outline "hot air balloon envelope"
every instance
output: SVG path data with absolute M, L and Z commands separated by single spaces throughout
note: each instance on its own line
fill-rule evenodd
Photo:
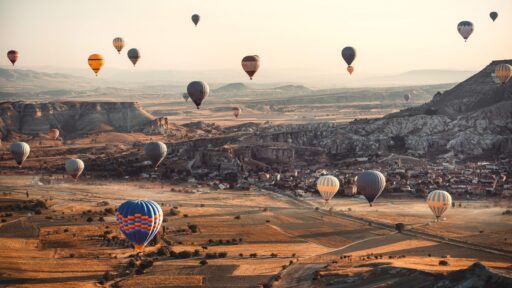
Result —
M 120 230 L 124 235 L 134 246 L 137 251 L 141 251 L 153 238 L 157 233 L 161 226 L 163 218 L 163 213 L 161 207 L 156 202 L 149 200 L 130 200 L 121 204 L 117 209 L 116 217 Z

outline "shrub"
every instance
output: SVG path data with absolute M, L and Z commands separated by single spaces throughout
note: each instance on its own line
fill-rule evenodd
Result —
M 103 280 L 109 282 L 107 281 L 111 281 L 115 279 L 115 275 L 109 271 L 107 271 L 103 274 L 102 278 Z
M 109 207 L 108 208 L 104 208 L 104 212 L 108 214 L 114 214 L 115 212 L 113 208 Z
M 209 262 L 205 259 L 203 259 L 198 263 L 202 266 L 209 264 L 207 263 Z
M 275 258 L 279 255 L 275 253 L 272 253 L 269 255 L 273 258 Z
M 512 215 L 512 210 L 508 209 L 506 210 L 501 214 L 504 215 Z
M 257 257 L 257 253 L 252 253 L 248 256 L 251 258 L 256 258 Z
M 403 223 L 396 223 L 395 226 L 395 230 L 400 233 L 405 229 L 405 224 Z
M 183 217 L 186 218 L 190 216 L 188 214 L 184 214 Z
M 242 258 L 244 257 L 244 254 L 243 253 L 239 253 L 239 257 Z
M 74 253 L 70 253 L 69 257 L 72 258 L 76 257 L 75 256 L 75 254 Z
M 169 212 L 169 216 L 176 216 L 180 214 L 180 211 L 178 209 L 172 208 L 171 208 Z
M 39 208 L 35 210 L 34 213 L 35 215 L 39 215 L 42 214 L 41 208 L 40 210 Z
M 184 259 L 191 258 L 193 254 L 193 252 L 186 250 L 184 250 L 177 253 L 177 258 L 182 259 Z
M 266 222 L 266 223 L 270 223 L 271 221 L 267 219 Z
M 98 219 L 99 222 L 104 222 L 105 221 L 103 216 L 100 216 Z
M 290 256 L 294 258 L 296 257 L 296 253 L 294 253 Z
M 319 207 L 315 207 L 315 211 L 319 211 L 320 208 Z
M 69 232 L 69 230 L 70 229 L 66 228 L 62 231 L 65 233 Z
M 85 220 L 88 222 L 92 222 L 93 220 L 93 218 L 91 217 L 89 217 Z
M 217 259 L 218 257 L 217 253 L 213 252 L 209 252 L 205 254 L 205 259 Z
M 239 215 L 237 215 L 233 218 L 236 220 L 240 220 L 241 218 L 241 216 Z
M 195 224 L 188 224 L 188 229 L 193 233 L 197 233 L 198 231 L 198 226 Z
M 205 204 L 200 204 L 200 207 L 205 207 Z
M 193 253 L 193 256 L 196 257 L 201 256 L 201 251 L 199 249 L 195 249 Z
M 229 253 L 222 251 L 224 252 L 218 252 L 218 258 L 226 258 L 228 254 Z
M 448 261 L 444 260 L 440 260 L 439 262 L 439 266 L 449 266 L 449 265 Z
M 161 246 L 157 251 L 157 255 L 160 256 L 164 256 L 169 257 L 171 254 L 171 249 L 167 246 Z

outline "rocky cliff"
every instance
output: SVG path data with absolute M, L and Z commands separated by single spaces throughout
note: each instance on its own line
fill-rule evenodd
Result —
M 447 91 L 437 93 L 429 103 L 391 114 L 379 119 L 357 120 L 345 125 L 322 124 L 288 125 L 270 128 L 256 136 L 259 142 L 287 142 L 295 145 L 321 147 L 331 154 L 349 154 L 353 156 L 366 156 L 378 153 L 396 152 L 431 157 L 447 154 L 467 156 L 488 153 L 495 154 L 512 153 L 512 80 L 502 87 L 493 82 L 491 74 L 497 64 L 504 63 L 512 64 L 512 60 L 493 61 L 481 71 Z
M 45 134 L 51 128 L 58 128 L 65 137 L 77 137 L 85 135 L 89 133 L 112 131 L 127 132 L 140 130 L 147 126 L 154 118 L 152 115 L 144 111 L 138 103 L 134 102 L 63 102 L 31 103 L 21 102 L 4 102 L 0 103 L 0 133 L 5 136 L 10 132 L 32 135 Z

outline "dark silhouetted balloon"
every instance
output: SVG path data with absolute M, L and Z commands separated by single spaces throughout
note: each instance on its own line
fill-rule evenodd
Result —
M 200 16 L 197 14 L 193 14 L 191 18 L 193 23 L 194 23 L 197 28 L 197 26 L 200 20 Z
M 19 52 L 15 50 L 10 50 L 9 52 L 8 50 L 7 56 L 9 60 L 12 63 L 13 67 L 14 65 L 18 59 L 19 57 Z
M 472 22 L 468 21 L 462 21 L 458 24 L 457 29 L 459 33 L 463 38 L 466 41 L 473 32 L 474 30 L 474 26 Z
M 498 15 L 498 13 L 494 11 L 490 13 L 490 18 L 491 18 L 493 22 L 497 19 Z
M 357 188 L 360 193 L 365 197 L 371 206 L 376 199 L 383 191 L 386 183 L 384 175 L 378 171 L 371 170 L 367 170 L 358 175 L 357 180 Z
M 206 82 L 202 81 L 193 81 L 188 84 L 187 88 L 187 92 L 189 96 L 192 100 L 198 109 L 203 101 L 208 97 L 209 93 L 209 87 Z
M 250 56 L 245 56 L 242 60 L 241 65 L 242 63 L 243 70 L 247 73 L 251 80 L 256 72 L 257 72 L 260 66 L 260 57 L 257 55 L 248 55 Z
M 135 67 L 136 64 L 140 58 L 141 57 L 139 52 L 138 49 L 134 48 L 130 49 L 127 54 L 128 56 L 128 57 Z

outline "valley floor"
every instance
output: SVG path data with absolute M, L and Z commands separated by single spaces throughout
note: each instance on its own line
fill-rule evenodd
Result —
M 336 273 L 351 275 L 362 269 L 356 265 L 372 263 L 384 263 L 388 266 L 415 269 L 431 273 L 442 273 L 465 268 L 477 261 L 506 273 L 512 273 L 512 257 L 458 246 L 400 233 L 374 225 L 350 220 L 314 207 L 320 204 L 316 198 L 298 201 L 279 194 L 258 190 L 247 191 L 215 190 L 205 186 L 187 184 L 176 186 L 154 182 L 82 181 L 48 185 L 34 182 L 32 176 L 2 176 L 0 183 L 0 211 L 6 211 L 6 207 L 37 199 L 43 200 L 49 207 L 38 214 L 22 209 L 7 215 L 3 212 L 0 227 L 0 284 L 9 287 L 95 287 L 107 270 L 116 275 L 109 283 L 125 287 L 253 287 L 272 282 L 277 274 L 282 279 L 274 285 L 282 287 L 321 287 L 326 283 L 314 279 L 316 272 L 338 261 Z M 491 203 L 479 202 L 468 202 L 448 212 L 446 221 L 434 224 L 421 198 L 399 201 L 382 199 L 371 209 L 358 200 L 336 199 L 333 203 L 334 209 L 355 216 L 391 224 L 399 221 L 428 233 L 469 240 L 498 249 L 510 249 L 512 237 L 512 217 L 500 215 L 502 208 Z M 166 217 L 165 236 L 174 243 L 170 246 L 175 252 L 198 249 L 200 254 L 227 251 L 227 258 L 209 259 L 207 265 L 200 266 L 201 256 L 184 259 L 156 255 L 157 247 L 146 247 L 145 256 L 154 260 L 154 265 L 140 275 L 120 277 L 133 257 L 133 250 L 118 242 L 106 242 L 103 235 L 123 237 L 118 230 L 113 215 L 102 212 L 109 207 L 115 207 L 127 199 L 153 199 L 161 205 Z M 186 227 L 195 223 L 199 228 L 197 233 L 193 233 Z M 180 211 L 179 215 L 171 217 L 168 213 L 172 207 Z M 449 266 L 437 265 L 442 258 L 450 262 Z M 368 260 L 369 255 L 378 255 L 384 257 Z

